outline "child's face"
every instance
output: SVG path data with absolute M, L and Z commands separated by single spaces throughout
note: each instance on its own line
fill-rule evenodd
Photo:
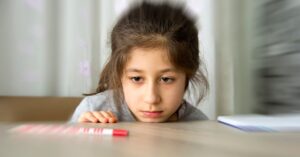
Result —
M 186 76 L 184 72 L 180 71 L 173 66 L 170 62 L 164 49 L 150 49 L 136 48 L 131 51 L 129 55 L 128 60 L 125 66 L 123 75 L 122 76 L 122 83 L 125 100 L 128 106 L 138 121 L 147 122 L 161 122 L 168 121 L 170 117 L 174 117 L 174 114 L 180 106 L 184 96 L 185 88 Z

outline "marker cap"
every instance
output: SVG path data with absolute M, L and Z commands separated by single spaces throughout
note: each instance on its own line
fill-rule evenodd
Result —
M 127 130 L 117 129 L 113 129 L 113 136 L 128 136 L 128 131 Z

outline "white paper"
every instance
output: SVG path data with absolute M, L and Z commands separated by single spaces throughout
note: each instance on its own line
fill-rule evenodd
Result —
M 232 126 L 246 131 L 300 131 L 300 114 L 290 114 L 270 115 L 264 115 L 252 114 L 250 115 L 242 115 L 224 116 L 220 116 L 218 117 L 218 121 Z

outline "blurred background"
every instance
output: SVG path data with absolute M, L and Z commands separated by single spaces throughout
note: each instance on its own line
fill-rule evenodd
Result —
M 209 95 L 199 106 L 211 119 L 215 119 L 218 115 L 225 115 L 255 113 L 300 113 L 300 107 L 300 28 L 300 1 L 295 0 L 173 0 L 174 3 L 182 3 L 190 12 L 198 17 L 199 35 L 202 55 L 205 61 L 210 85 Z M 81 97 L 83 93 L 89 93 L 97 88 L 98 76 L 110 52 L 109 45 L 109 34 L 114 24 L 123 11 L 138 0 L 0 0 L 0 96 L 71 97 Z

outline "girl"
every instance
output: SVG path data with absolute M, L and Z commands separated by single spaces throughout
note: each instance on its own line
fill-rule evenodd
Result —
M 195 25 L 195 21 L 185 13 L 181 7 L 173 6 L 167 3 L 155 4 L 147 2 L 143 2 L 133 7 L 119 19 L 112 31 L 111 36 L 111 46 L 112 52 L 109 59 L 102 72 L 100 78 L 96 92 L 86 97 L 76 109 L 70 121 L 72 122 L 113 123 L 120 121 L 161 122 L 199 120 L 208 119 L 201 111 L 184 100 L 184 95 L 189 86 L 199 87 L 198 102 L 203 98 L 208 88 L 208 82 L 200 66 L 203 62 L 199 59 L 198 36 L 198 31 Z

